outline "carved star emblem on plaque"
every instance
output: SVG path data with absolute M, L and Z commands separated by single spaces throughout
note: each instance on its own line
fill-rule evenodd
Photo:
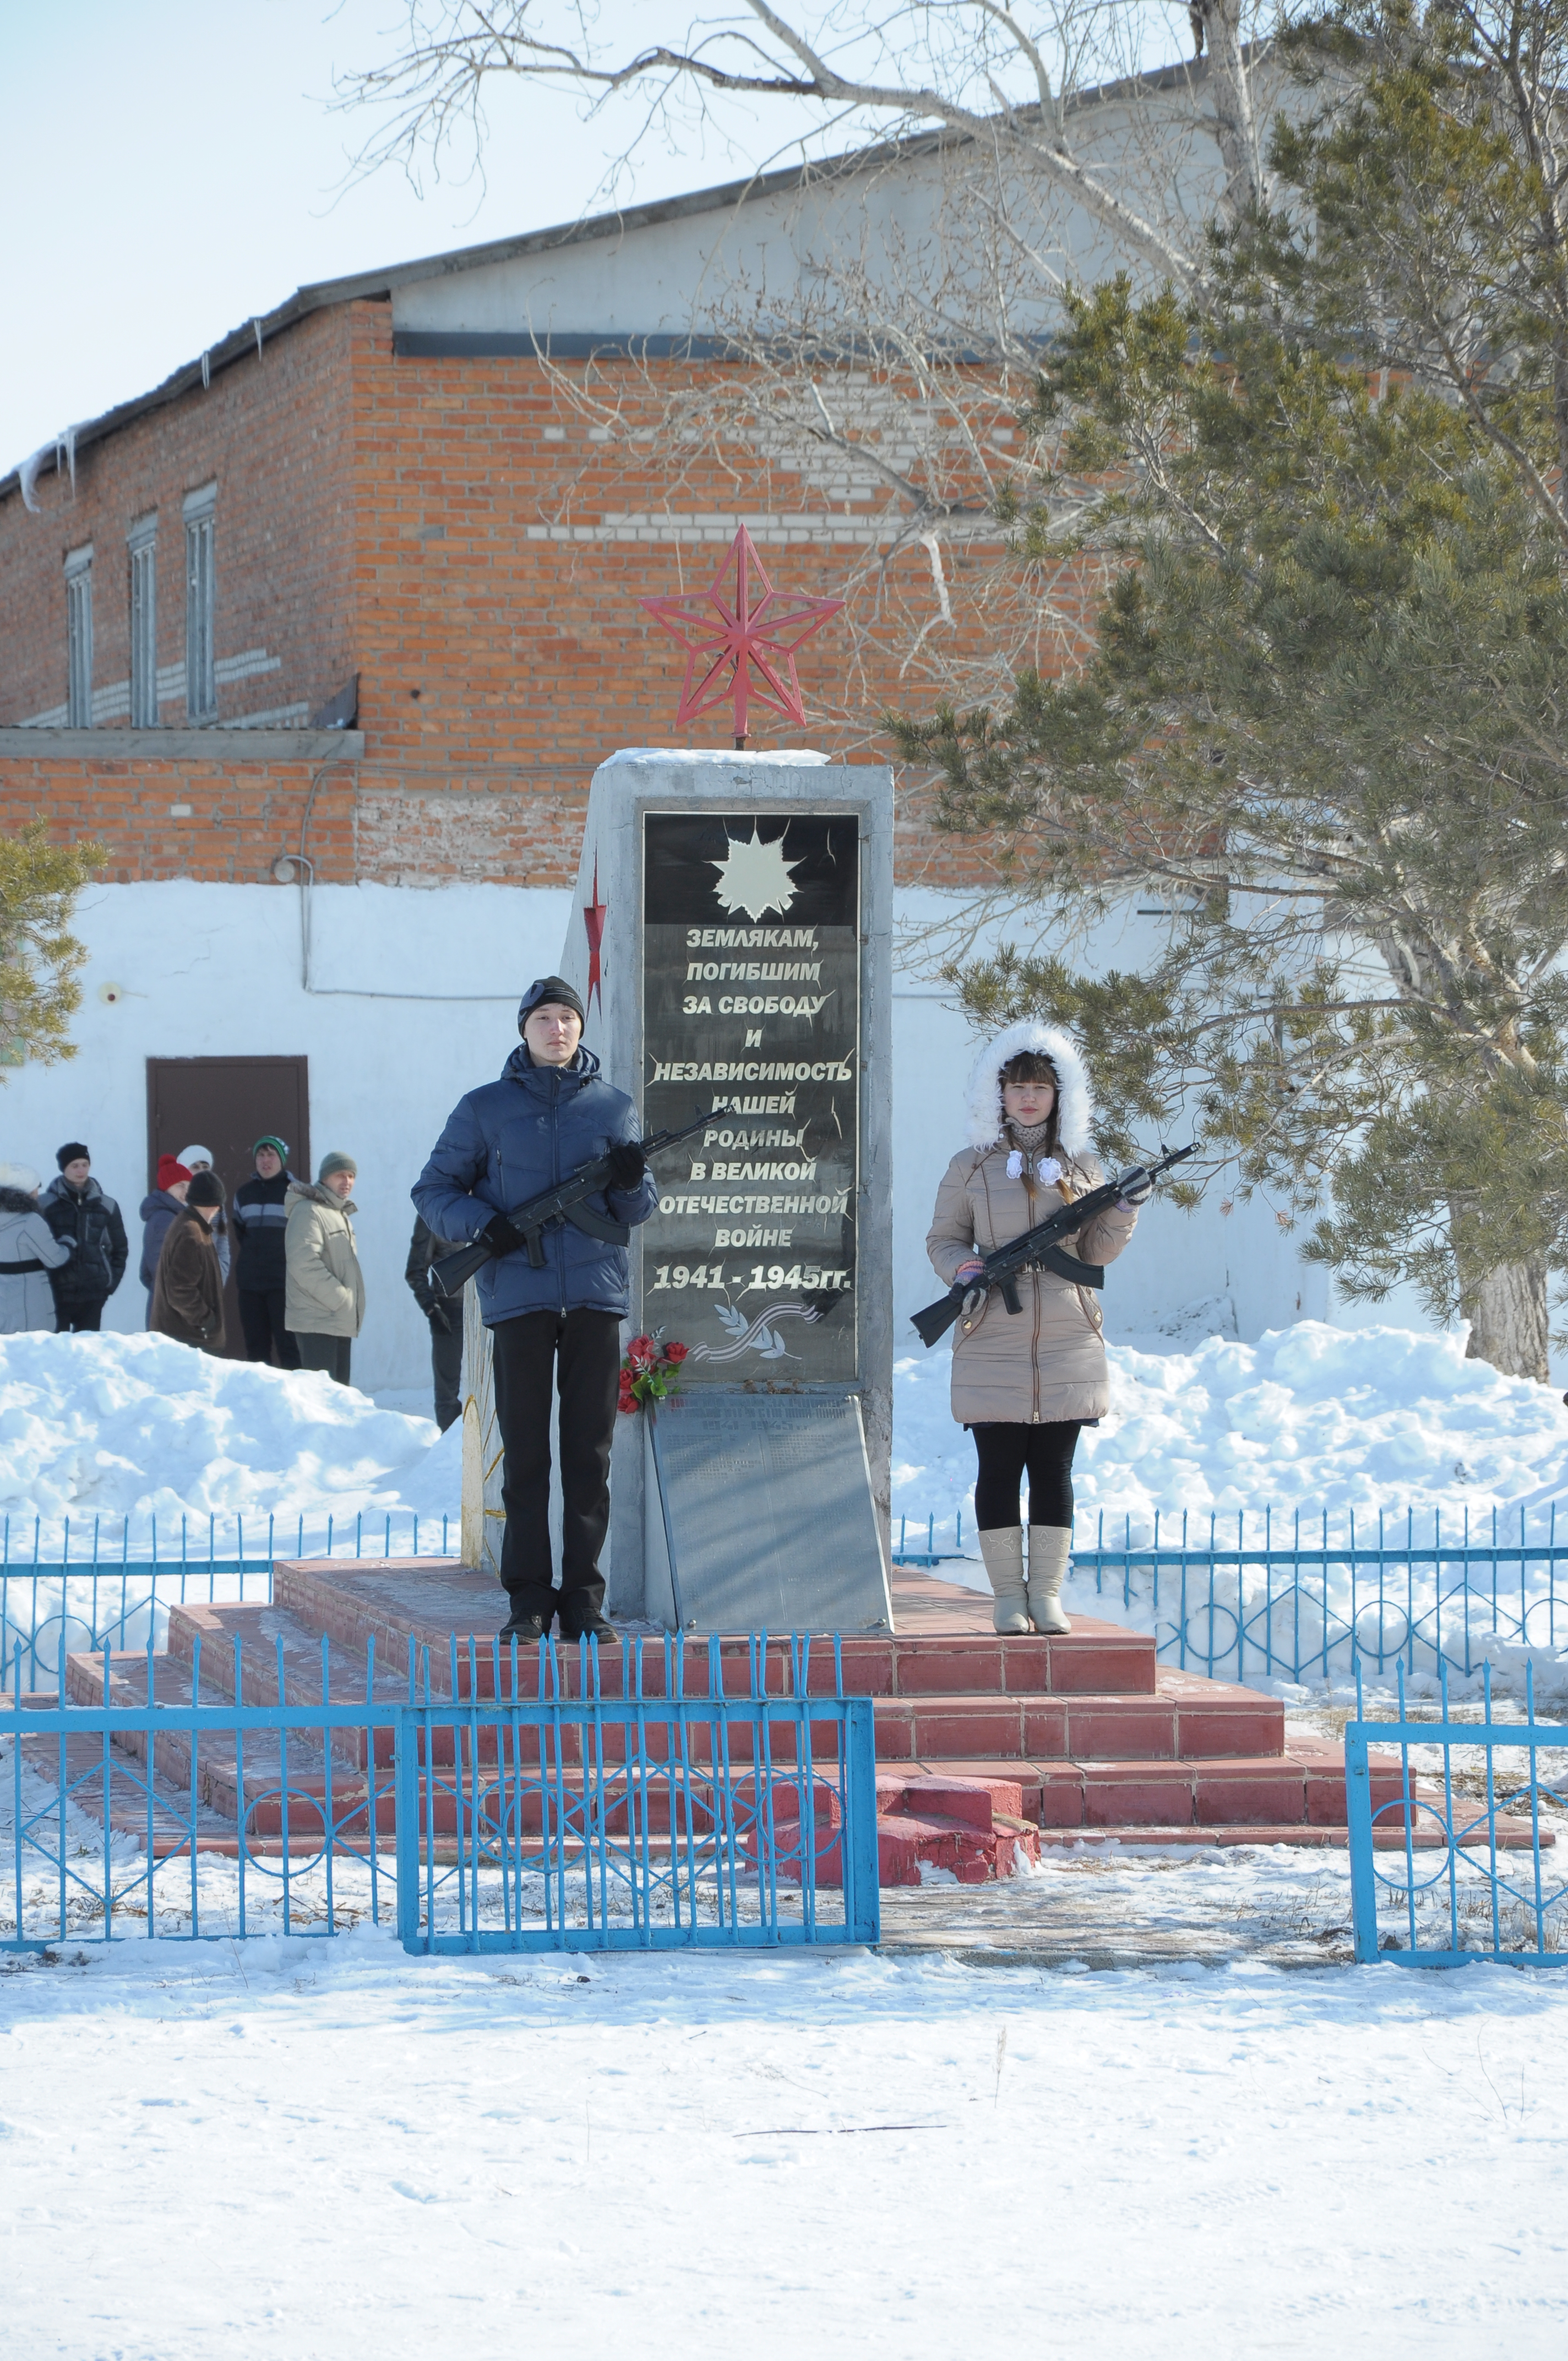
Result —
M 798 894 L 791 876 L 803 862 L 784 861 L 782 839 L 761 840 L 754 821 L 751 840 L 729 840 L 725 860 L 711 862 L 720 873 L 715 890 L 720 907 L 729 912 L 743 911 L 754 923 L 769 911 L 785 913 Z
M 752 702 L 801 727 L 806 719 L 794 659 L 796 652 L 846 602 L 775 592 L 747 531 L 742 524 L 707 592 L 672 598 L 642 598 L 638 601 L 688 653 L 676 723 L 680 727 L 731 697 L 736 747 L 745 746 Z

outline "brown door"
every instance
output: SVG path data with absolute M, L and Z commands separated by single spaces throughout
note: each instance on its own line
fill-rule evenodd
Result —
M 308 1129 L 308 1060 L 302 1057 L 218 1057 L 148 1060 L 149 1190 L 155 1187 L 159 1159 L 198 1142 L 211 1150 L 228 1201 L 255 1170 L 251 1146 L 259 1136 L 271 1132 L 290 1143 L 289 1170 L 301 1178 L 311 1173 Z M 235 1282 L 237 1257 L 233 1256 L 225 1301 L 227 1357 L 243 1357 L 244 1347 Z

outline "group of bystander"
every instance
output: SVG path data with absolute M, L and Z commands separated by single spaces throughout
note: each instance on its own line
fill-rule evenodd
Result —
M 366 1298 L 353 1224 L 356 1159 L 335 1150 L 322 1159 L 314 1183 L 291 1174 L 286 1140 L 267 1133 L 252 1148 L 254 1169 L 228 1206 L 211 1150 L 198 1142 L 159 1159 L 155 1184 L 141 1202 L 142 1242 L 137 1278 L 146 1293 L 146 1327 L 210 1353 L 223 1352 L 230 1343 L 224 1295 L 232 1269 L 246 1358 L 288 1369 L 318 1369 L 348 1385 L 352 1345 L 363 1323 Z M 129 1246 L 119 1206 L 93 1176 L 88 1146 L 72 1140 L 57 1150 L 58 1177 L 44 1187 L 36 1170 L 17 1162 L 0 1162 L 0 1335 L 31 1330 L 95 1332 L 127 1268 Z M 462 1315 L 430 1287 L 430 1264 L 449 1247 L 421 1219 L 415 1224 L 405 1276 L 430 1328 L 435 1415 L 444 1431 L 461 1415 Z
M 235 1279 L 247 1357 L 291 1369 L 316 1368 L 348 1385 L 351 1346 L 363 1321 L 365 1296 L 352 1224 L 356 1160 L 336 1151 L 323 1158 L 316 1182 L 297 1180 L 287 1170 L 288 1143 L 269 1134 L 254 1144 L 254 1173 L 236 1191 L 231 1222 L 211 1151 L 198 1142 L 159 1159 L 155 1185 L 139 1205 L 143 1229 L 138 1277 L 147 1292 L 147 1327 L 185 1344 L 217 1354 L 228 1342 L 224 1295 L 236 1243 Z M 0 1331 L 99 1331 L 105 1303 L 121 1284 L 128 1260 L 128 1240 L 118 1205 L 93 1177 L 87 1145 L 69 1141 L 56 1152 L 60 1176 L 44 1190 L 37 1170 L 16 1162 L 0 1164 Z

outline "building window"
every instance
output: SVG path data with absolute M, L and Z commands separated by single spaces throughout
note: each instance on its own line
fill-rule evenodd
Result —
M 93 550 L 90 544 L 68 554 L 65 562 L 68 655 L 68 727 L 91 728 L 92 724 L 93 642 L 92 564 Z
M 128 540 L 130 635 L 130 717 L 132 727 L 152 728 L 158 725 L 156 595 L 156 518 L 153 514 L 132 525 Z
M 214 557 L 215 485 L 209 485 L 187 496 L 183 503 L 186 545 L 186 697 L 188 720 L 197 722 L 212 719 L 217 711 L 214 652 L 215 583 Z

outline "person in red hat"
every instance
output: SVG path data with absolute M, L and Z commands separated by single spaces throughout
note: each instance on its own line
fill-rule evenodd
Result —
M 183 1209 L 192 1173 L 172 1155 L 165 1154 L 159 1159 L 156 1186 L 142 1201 L 139 1211 L 144 1226 L 143 1244 L 138 1276 L 147 1291 L 147 1325 L 152 1327 L 153 1293 L 161 1249 L 170 1226 Z

